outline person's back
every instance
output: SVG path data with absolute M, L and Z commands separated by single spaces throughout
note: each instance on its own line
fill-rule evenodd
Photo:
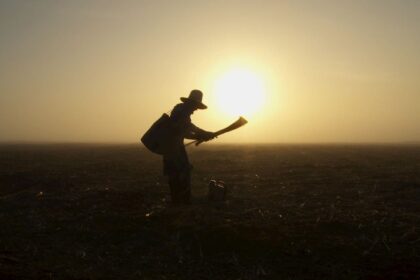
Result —
M 178 103 L 173 109 L 170 114 L 170 118 L 174 127 L 175 138 L 177 143 L 183 146 L 183 141 L 189 130 L 192 123 L 191 122 L 191 113 L 187 106 L 183 103 Z

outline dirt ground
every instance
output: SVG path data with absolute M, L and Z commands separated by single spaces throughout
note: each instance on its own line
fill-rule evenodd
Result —
M 207 145 L 189 150 L 194 167 L 193 180 L 193 202 L 191 206 L 173 207 L 168 202 L 169 189 L 162 174 L 161 158 L 136 145 L 0 145 L 0 279 L 375 279 L 420 279 L 420 146 L 275 145 L 233 146 Z M 211 203 L 206 200 L 207 186 L 210 179 L 223 179 L 230 190 L 228 200 L 223 203 Z

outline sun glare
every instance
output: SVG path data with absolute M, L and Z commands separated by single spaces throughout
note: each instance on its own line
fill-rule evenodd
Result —
M 236 116 L 241 115 L 249 117 L 255 114 L 261 109 L 265 102 L 265 90 L 261 79 L 257 74 L 245 69 L 235 69 L 226 73 L 217 80 L 215 81 L 214 94 L 218 108 L 225 113 L 229 115 L 234 115 Z

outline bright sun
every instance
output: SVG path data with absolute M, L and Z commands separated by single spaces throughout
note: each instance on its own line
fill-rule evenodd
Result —
M 236 115 L 251 116 L 261 109 L 265 102 L 265 90 L 262 82 L 258 75 L 245 69 L 235 69 L 226 73 L 217 80 L 215 84 L 214 92 L 218 108 L 229 115 Z

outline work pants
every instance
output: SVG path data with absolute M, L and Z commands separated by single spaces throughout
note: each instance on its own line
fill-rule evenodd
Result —
M 168 175 L 168 182 L 169 184 L 172 203 L 177 204 L 189 204 L 191 199 L 191 181 L 190 183 L 191 178 L 189 170 L 182 172 L 170 172 Z
M 168 181 L 171 195 L 171 199 L 174 204 L 186 204 L 190 203 L 191 197 L 191 168 L 185 148 L 182 144 L 170 153 L 163 156 L 164 170 L 164 175 L 168 176 Z

